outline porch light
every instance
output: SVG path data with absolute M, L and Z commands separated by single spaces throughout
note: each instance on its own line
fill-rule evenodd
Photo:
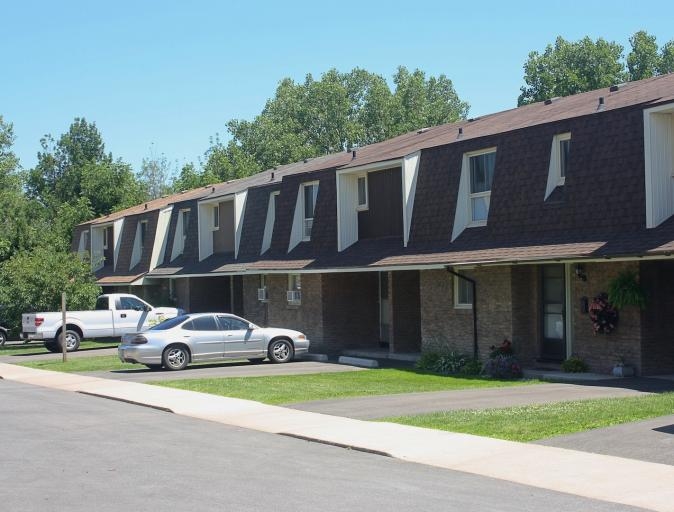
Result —
M 587 280 L 587 276 L 582 265 L 578 264 L 575 267 L 575 273 L 578 278 L 582 281 L 586 281 Z

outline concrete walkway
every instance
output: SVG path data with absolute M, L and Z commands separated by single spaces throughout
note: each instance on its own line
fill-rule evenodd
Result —
M 561 383 L 544 383 L 540 384 L 492 388 L 417 393 L 324 400 L 292 404 L 286 407 L 300 410 L 359 419 L 370 419 L 421 414 L 439 411 L 470 409 L 489 409 L 523 405 L 598 398 L 637 396 L 647 393 L 621 387 L 589 386 Z
M 287 435 L 384 454 L 403 460 L 480 475 L 600 500 L 660 511 L 674 511 L 674 466 L 545 446 L 512 442 L 386 423 L 369 422 L 266 405 L 251 401 L 216 396 L 131 382 L 124 382 L 0 364 L 0 374 L 3 378 L 34 385 L 86 393 L 145 405 L 188 416 L 266 432 Z

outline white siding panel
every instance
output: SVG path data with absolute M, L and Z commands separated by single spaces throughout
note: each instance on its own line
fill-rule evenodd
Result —
M 652 228 L 657 226 L 674 214 L 674 180 L 672 176 L 674 171 L 674 115 L 670 112 L 645 112 L 645 148 L 647 207 L 647 227 Z
M 153 270 L 159 263 L 161 259 L 162 263 L 166 250 L 171 215 L 173 208 L 172 206 L 160 211 L 155 235 L 155 239 L 153 244 L 152 253 L 149 270 Z
M 297 198 L 295 207 L 290 239 L 287 253 L 291 251 L 301 242 L 303 235 L 303 197 L 302 199 L 303 188 L 301 184 L 298 188 Z
M 114 263 L 113 267 L 116 271 L 116 267 L 119 257 L 119 253 L 121 246 L 121 235 L 123 227 L 124 222 L 124 218 L 118 220 L 113 223 L 113 233 L 114 255 Z
M 469 194 L 469 159 L 467 155 L 463 156 L 459 188 L 457 194 L 457 199 L 455 216 L 451 241 L 453 242 L 464 230 L 468 225 L 470 221 Z
M 247 197 L 247 190 L 235 194 L 234 200 L 235 230 L 235 258 L 238 257 L 239 246 L 242 232 L 245 208 Z
M 134 268 L 140 262 L 142 254 L 141 239 L 141 222 L 138 222 L 134 240 L 130 262 L 129 269 L 130 270 Z
M 262 243 L 260 254 L 264 254 L 271 246 L 274 225 L 275 223 L 275 205 L 278 198 L 278 192 L 273 192 L 269 194 L 268 207 Z
M 404 157 L 403 166 L 403 214 L 404 236 L 404 246 L 407 246 L 409 239 L 414 203 L 419 165 L 420 157 L 421 152 L 416 152 Z
M 358 241 L 358 215 L 357 208 L 358 198 L 357 175 L 351 174 L 339 174 L 337 181 L 338 209 L 338 250 L 342 251 Z

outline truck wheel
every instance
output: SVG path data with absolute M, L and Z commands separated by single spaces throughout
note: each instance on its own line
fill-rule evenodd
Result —
M 78 332 L 74 330 L 67 329 L 65 333 L 66 352 L 72 352 L 77 351 L 80 345 L 81 338 Z M 60 352 L 62 350 L 61 345 L 61 332 L 59 331 L 55 340 L 55 344 L 58 346 L 56 351 Z

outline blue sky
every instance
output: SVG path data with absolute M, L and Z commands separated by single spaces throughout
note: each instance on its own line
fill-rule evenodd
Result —
M 3 58 L 0 85 L 0 115 L 14 124 L 16 140 L 14 148 L 24 168 L 34 166 L 41 136 L 49 132 L 57 138 L 78 115 L 97 123 L 109 151 L 138 168 L 143 157 L 163 152 L 171 160 L 196 162 L 209 145 L 209 138 L 219 132 L 226 139 L 226 122 L 233 118 L 250 119 L 261 110 L 282 77 L 302 80 L 307 72 L 317 76 L 334 66 L 344 72 L 358 66 L 390 79 L 398 65 L 421 69 L 431 75 L 447 74 L 461 98 L 471 104 L 470 114 L 476 116 L 514 107 L 523 81 L 522 66 L 531 50 L 541 51 L 559 35 L 574 41 L 586 35 L 617 41 L 627 48 L 629 36 L 641 28 L 656 36 L 660 45 L 674 38 L 674 1 L 577 1 L 461 2 L 427 0 L 422 2 L 334 2 L 308 1 L 262 2 L 182 1 L 46 2 L 0 0 Z

